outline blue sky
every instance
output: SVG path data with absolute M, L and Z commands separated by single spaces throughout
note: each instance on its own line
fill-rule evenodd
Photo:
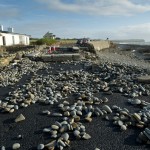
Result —
M 48 31 L 52 32 L 57 36 L 63 38 L 77 38 L 86 37 L 104 39 L 108 37 L 111 39 L 145 39 L 146 41 L 150 41 L 150 0 L 0 0 L 0 25 L 1 23 L 6 31 L 8 27 L 14 27 L 15 32 L 23 33 L 31 35 L 32 37 L 36 37 L 40 38 Z

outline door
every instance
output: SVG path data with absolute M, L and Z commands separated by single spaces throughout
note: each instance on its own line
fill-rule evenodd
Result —
M 5 47 L 6 43 L 6 39 L 4 35 L 3 37 L 3 44 Z

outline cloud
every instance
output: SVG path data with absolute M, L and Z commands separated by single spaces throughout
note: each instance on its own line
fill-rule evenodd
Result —
M 68 12 L 80 13 L 94 15 L 124 15 L 122 16 L 129 15 L 133 15 L 138 13 L 142 13 L 150 11 L 150 1 L 148 0 L 142 0 L 144 1 L 139 0 L 135 1 L 136 0 L 72 0 L 72 2 L 70 3 L 65 2 L 65 0 L 35 0 L 37 1 L 44 4 L 51 10 L 56 10 Z
M 17 18 L 15 17 L 19 16 L 19 10 L 13 5 L 6 5 L 0 4 L 0 19 L 4 19 Z
M 148 41 L 150 41 L 150 22 L 146 23 L 144 23 L 140 24 L 127 26 L 125 27 L 121 27 L 119 31 L 117 32 L 121 34 L 119 35 L 122 35 L 122 37 L 127 38 L 133 38 L 144 39 Z
M 150 22 L 146 23 L 140 24 L 135 25 L 123 26 L 115 30 L 116 29 L 112 30 L 102 30 L 92 31 L 94 32 L 90 34 L 90 37 L 95 38 L 106 39 L 108 37 L 111 39 L 115 40 L 116 38 L 116 40 L 125 39 L 143 39 L 147 41 L 150 41 Z

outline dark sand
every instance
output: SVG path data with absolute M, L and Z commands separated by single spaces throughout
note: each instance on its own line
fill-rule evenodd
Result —
M 22 108 L 16 111 L 12 114 L 4 114 L 0 113 L 0 146 L 4 145 L 8 150 L 11 149 L 13 143 L 20 142 L 21 146 L 20 150 L 32 150 L 36 149 L 37 145 L 41 143 L 46 144 L 52 140 L 48 134 L 42 133 L 43 128 L 49 127 L 56 121 L 62 120 L 62 117 L 54 117 L 42 115 L 41 116 L 40 112 L 47 109 L 53 112 L 57 112 L 57 105 L 43 105 L 36 103 L 26 108 Z M 121 132 L 120 129 L 112 124 L 112 121 L 107 121 L 100 117 L 93 117 L 93 121 L 90 123 L 83 123 L 86 127 L 86 132 L 90 134 L 93 137 L 89 140 L 77 140 L 73 139 L 69 148 L 64 148 L 67 150 L 94 150 L 96 147 L 102 150 L 143 150 L 150 149 L 150 146 L 143 145 L 136 143 L 136 138 L 142 129 L 133 128 L 129 128 L 127 131 Z M 123 108 L 125 107 L 129 109 L 131 112 L 140 110 L 132 106 L 127 103 L 128 98 L 116 93 L 112 95 L 106 95 L 109 100 L 108 105 L 112 105 L 115 104 Z M 23 84 L 28 81 L 32 75 L 27 75 L 29 76 L 24 76 L 20 83 L 12 87 L 8 88 L 0 88 L 0 99 L 5 98 L 9 91 L 14 90 L 19 84 Z M 14 123 L 14 119 L 21 113 L 26 117 L 26 120 L 19 123 Z M 54 67 L 53 73 L 56 73 L 60 68 L 56 63 L 56 65 L 52 64 Z M 63 64 L 64 70 L 70 69 L 71 65 Z M 138 97 L 141 99 L 148 101 L 150 101 L 150 97 Z M 79 65 L 75 66 L 73 64 L 74 69 L 83 68 L 83 65 Z M 23 135 L 23 139 L 19 140 L 15 138 L 20 134 Z M 98 93 L 99 96 L 104 95 L 104 93 Z M 46 72 L 40 71 L 38 72 L 46 74 Z M 73 98 L 69 101 L 73 102 Z

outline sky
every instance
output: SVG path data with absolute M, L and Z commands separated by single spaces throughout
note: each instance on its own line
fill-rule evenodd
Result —
M 106 39 L 106 38 L 119 40 L 120 39 L 145 39 L 146 41 L 150 41 L 150 0 L 0 0 L 0 24 L 4 26 L 4 30 L 7 30 L 8 27 L 13 27 L 15 32 L 22 33 L 30 35 L 34 38 L 42 38 L 45 33 L 49 31 L 50 32 L 61 38 L 79 38 L 88 37 L 92 39 Z

